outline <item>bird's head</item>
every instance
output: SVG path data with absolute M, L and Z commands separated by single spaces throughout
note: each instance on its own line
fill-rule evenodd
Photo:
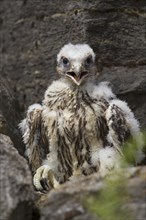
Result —
M 84 83 L 90 79 L 94 76 L 96 72 L 95 61 L 95 55 L 92 49 L 89 45 L 85 44 L 78 44 L 72 45 L 74 44 L 69 43 L 62 48 L 57 56 L 57 72 L 63 76 L 72 83 L 78 86 Z

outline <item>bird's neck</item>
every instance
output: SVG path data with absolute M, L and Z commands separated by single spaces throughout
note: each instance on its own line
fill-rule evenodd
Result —
M 94 84 L 94 80 L 92 78 L 87 80 L 83 82 L 79 85 L 75 84 L 74 82 L 69 79 L 65 78 L 62 78 L 61 80 L 65 85 L 66 83 L 66 87 L 70 89 L 71 92 L 75 93 L 79 93 L 85 91 L 86 91 L 86 90 L 90 84 Z
M 83 85 L 78 86 L 72 85 L 67 82 L 63 79 L 62 80 L 58 80 L 53 82 L 48 88 L 45 93 L 44 101 L 43 102 L 47 105 L 51 106 L 54 102 L 56 107 L 58 104 L 60 107 L 61 103 L 67 103 L 71 102 L 72 105 L 72 100 L 79 100 L 82 95 L 89 92 L 88 91 L 89 89 L 93 89 L 93 83 L 91 86 L 89 82 Z

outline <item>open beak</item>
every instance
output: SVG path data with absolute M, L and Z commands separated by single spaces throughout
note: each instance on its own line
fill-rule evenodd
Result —
M 86 71 L 84 71 L 77 73 L 73 71 L 70 71 L 65 74 L 72 79 L 77 85 L 80 85 L 83 80 L 89 73 Z

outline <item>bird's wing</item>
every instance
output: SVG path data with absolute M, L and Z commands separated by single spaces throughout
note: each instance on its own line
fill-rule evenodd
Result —
M 49 152 L 49 145 L 47 135 L 47 129 L 44 125 L 44 124 L 42 116 L 42 106 L 38 104 L 33 104 L 35 105 L 31 105 L 28 109 L 26 118 L 19 124 L 19 126 L 21 130 L 23 136 L 23 140 L 26 146 L 26 156 L 28 157 L 32 172 L 35 172 L 37 168 L 41 166 L 42 162 L 46 157 L 46 156 Z
M 110 142 L 114 144 L 115 147 L 120 151 L 121 146 L 127 141 L 128 141 L 130 137 L 136 138 L 134 139 L 137 140 L 137 147 L 139 148 L 137 152 L 138 153 L 139 151 L 141 155 L 141 151 L 140 149 L 142 146 L 142 140 L 140 137 L 140 133 L 139 124 L 137 120 L 135 119 L 134 115 L 130 109 L 127 105 L 127 103 L 123 101 L 116 99 L 112 99 L 114 100 L 110 101 L 109 106 L 106 111 L 106 119 L 109 130 L 108 138 Z M 137 159 L 140 160 L 140 159 L 141 158 Z

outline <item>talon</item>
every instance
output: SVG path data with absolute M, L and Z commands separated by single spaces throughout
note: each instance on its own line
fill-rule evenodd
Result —
M 49 191 L 50 188 L 47 182 L 47 179 L 45 178 L 43 179 L 41 179 L 40 182 L 44 190 L 45 189 L 47 191 Z
M 60 184 L 59 183 L 54 176 L 52 170 L 49 170 L 49 174 L 48 172 L 49 176 L 50 184 L 51 184 L 53 188 L 58 188 L 58 187 Z
M 49 191 L 52 188 L 57 188 L 59 185 L 58 181 L 56 180 L 52 171 L 49 167 L 50 166 L 45 165 L 41 166 L 41 167 L 37 169 L 36 173 L 33 178 L 33 183 L 36 189 L 44 193 L 45 192 Z
M 43 190 L 42 186 L 40 182 L 41 176 L 42 170 L 43 172 L 42 167 L 41 167 L 37 169 L 36 173 L 33 178 L 33 183 L 36 189 L 40 191 Z

